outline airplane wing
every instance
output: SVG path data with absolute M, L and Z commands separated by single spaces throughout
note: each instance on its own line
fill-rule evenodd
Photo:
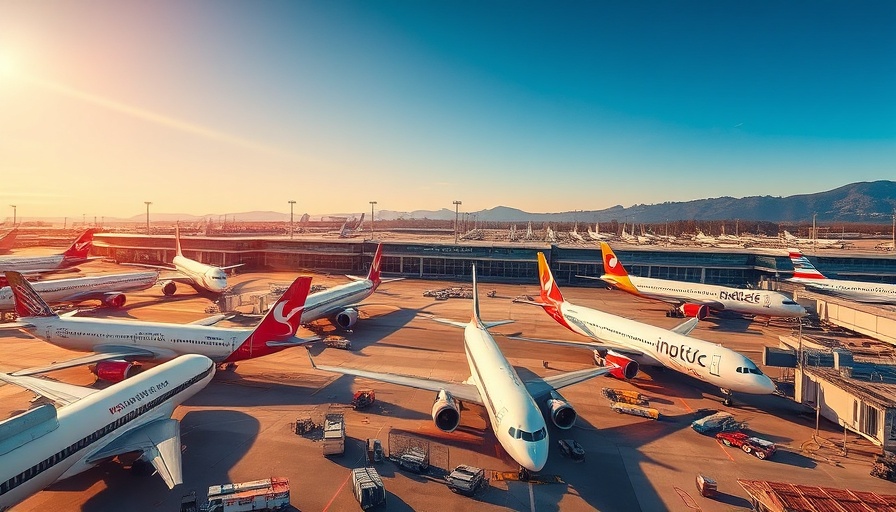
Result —
M 452 326 L 456 327 L 465 328 L 469 325 L 469 322 L 456 321 L 440 318 L 435 317 L 431 317 L 432 320 L 443 324 Z M 515 322 L 513 320 L 499 320 L 501 321 L 482 322 L 483 326 L 488 329 L 494 327 L 507 324 Z
M 230 313 L 221 313 L 223 314 L 218 314 L 190 322 L 186 325 L 192 325 L 211 326 L 219 322 L 225 320 L 229 320 L 237 315 Z
M 179 423 L 176 419 L 167 418 L 154 421 L 132 430 L 117 438 L 93 454 L 87 459 L 87 463 L 94 463 L 103 459 L 130 452 L 139 451 L 143 452 L 143 457 L 151 463 L 170 489 L 177 485 L 183 483 L 182 471 L 181 445 Z
M 671 329 L 670 330 L 674 332 L 685 336 L 689 335 L 692 330 L 698 325 L 699 321 L 698 317 L 693 317 Z
M 132 359 L 152 359 L 156 355 L 151 351 L 134 347 L 106 347 L 107 349 L 96 353 L 85 356 L 72 359 L 42 367 L 37 367 L 20 370 L 13 373 L 12 376 L 25 376 L 38 374 L 110 360 L 121 359 L 131 360 Z
M 375 372 L 350 368 L 319 365 L 315 364 L 309 352 L 309 357 L 313 368 L 329 372 L 355 376 L 388 383 L 401 385 L 413 388 L 437 392 L 443 390 L 447 391 L 459 400 L 484 405 L 484 402 L 477 388 L 472 384 L 448 382 L 397 374 Z
M 158 270 L 177 270 L 175 266 L 169 265 L 160 265 L 146 264 L 127 262 L 123 262 L 119 265 L 126 266 L 139 267 L 144 268 L 148 268 Z
M 42 378 L 26 376 L 20 376 L 9 374 L 0 373 L 0 381 L 2 381 L 20 386 L 51 400 L 61 406 L 68 405 L 100 390 L 90 388 L 82 387 Z
M 518 336 L 506 336 L 508 339 L 554 345 L 575 348 L 604 351 L 611 348 L 614 352 L 629 356 L 635 356 L 642 357 L 649 356 L 643 352 L 630 347 L 618 345 L 611 342 L 577 342 L 560 340 L 556 340 L 533 338 Z
M 218 267 L 222 270 L 228 270 L 239 267 L 245 265 L 244 263 L 239 263 L 241 264 L 238 264 L 226 266 Z
M 525 385 L 531 396 L 537 401 L 542 397 L 553 391 L 599 376 L 609 373 L 616 366 L 604 366 L 602 367 L 588 368 L 581 370 L 565 373 L 546 378 L 540 378 L 526 381 Z

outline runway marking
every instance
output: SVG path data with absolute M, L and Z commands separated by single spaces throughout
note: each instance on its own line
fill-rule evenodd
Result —
M 693 412 L 693 411 L 688 405 L 683 398 L 680 398 L 680 399 L 682 403 L 688 411 L 689 412 Z
M 717 444 L 723 452 L 732 462 L 735 462 L 733 458 L 728 452 L 725 448 L 722 443 L 718 443 L 717 441 Z
M 530 502 L 530 508 L 531 512 L 535 512 L 534 489 L 533 483 L 529 481 L 528 486 L 528 487 Z

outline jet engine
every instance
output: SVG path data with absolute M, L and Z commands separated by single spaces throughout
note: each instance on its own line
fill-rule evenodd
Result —
M 166 280 L 161 283 L 161 290 L 165 296 L 170 296 L 174 294 L 176 290 L 176 283 L 170 280 Z
M 111 361 L 102 361 L 90 367 L 91 371 L 96 375 L 98 379 L 113 383 L 117 383 L 122 381 L 139 371 L 141 365 L 133 362 L 117 360 Z
M 105 307 L 114 308 L 120 308 L 124 306 L 126 302 L 126 296 L 122 293 L 117 293 L 111 292 L 103 295 L 102 299 L 102 303 Z
M 569 402 L 561 395 L 557 391 L 552 391 L 546 402 L 547 409 L 550 417 L 555 426 L 561 429 L 566 430 L 570 429 L 573 425 L 577 417 L 577 413 Z
M 709 313 L 709 309 L 706 305 L 686 303 L 680 306 L 679 309 L 685 317 L 695 317 L 699 319 L 703 319 L 707 317 Z
M 448 392 L 444 390 L 440 390 L 432 407 L 432 417 L 435 425 L 441 430 L 448 433 L 452 432 L 458 427 L 460 420 L 460 409 L 459 404 L 455 398 Z
M 639 370 L 639 365 L 637 362 L 626 356 L 610 350 L 608 350 L 604 357 L 605 363 L 617 365 L 617 367 L 609 372 L 610 375 L 621 380 L 628 380 L 634 378 L 637 374 Z
M 344 329 L 349 329 L 355 324 L 358 319 L 358 311 L 350 308 L 343 311 L 337 315 L 335 319 L 338 326 Z

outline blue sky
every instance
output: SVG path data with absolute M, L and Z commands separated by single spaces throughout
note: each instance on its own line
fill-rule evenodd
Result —
M 0 0 L 0 145 L 1 201 L 19 205 L 19 215 L 135 215 L 149 199 L 157 211 L 199 214 L 263 210 L 288 211 L 288 200 L 295 199 L 297 212 L 365 212 L 371 199 L 387 210 L 452 208 L 452 200 L 462 200 L 467 212 L 502 205 L 535 212 L 592 209 L 723 196 L 789 195 L 822 191 L 860 180 L 894 179 L 896 171 L 896 2 L 345 2 L 139 1 L 23 2 Z

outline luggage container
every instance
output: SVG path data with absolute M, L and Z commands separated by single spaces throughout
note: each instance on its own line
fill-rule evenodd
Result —
M 466 465 L 458 465 L 446 478 L 449 489 L 453 492 L 467 496 L 473 496 L 480 487 L 485 484 L 484 469 Z
M 386 503 L 386 494 L 384 485 L 376 469 L 368 467 L 364 468 L 357 468 L 352 470 L 352 477 L 353 493 L 361 508 L 361 509 L 366 510 Z
M 344 451 L 345 431 L 344 414 L 340 413 L 326 414 L 324 422 L 323 445 L 322 451 L 324 455 L 342 455 Z
M 696 486 L 701 496 L 706 497 L 713 497 L 717 492 L 717 482 L 713 479 L 705 475 L 698 474 L 696 478 Z

